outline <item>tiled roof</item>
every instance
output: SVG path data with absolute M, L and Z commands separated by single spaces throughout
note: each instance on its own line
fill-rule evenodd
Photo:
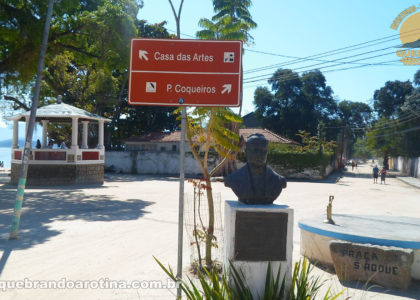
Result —
M 79 108 L 63 103 L 58 104 L 54 103 L 46 106 L 41 107 L 37 109 L 36 117 L 39 118 L 61 118 L 61 119 L 65 118 L 78 117 L 83 119 L 96 120 L 103 120 L 106 122 L 112 121 L 108 119 L 95 114 L 91 113 Z M 30 115 L 30 111 L 28 111 L 6 118 L 10 120 L 20 119 Z
M 157 143 L 172 142 L 179 142 L 181 137 L 180 131 L 173 132 L 153 132 L 148 134 L 144 134 L 139 136 L 131 137 L 124 141 L 130 143 L 143 142 L 153 142 Z M 246 139 L 252 134 L 258 133 L 263 134 L 268 141 L 276 143 L 291 144 L 299 144 L 294 141 L 281 136 L 271 131 L 266 129 L 256 128 L 244 128 L 240 130 L 240 134 Z
M 270 142 L 288 144 L 300 144 L 292 140 L 281 136 L 267 129 L 259 128 L 243 128 L 241 129 L 240 130 L 240 135 L 242 135 L 245 139 L 246 140 L 250 135 L 259 133 L 260 134 L 264 135 L 265 138 Z
M 174 132 L 154 132 L 137 136 L 132 137 L 125 139 L 125 142 L 154 142 L 158 143 L 169 142 L 179 142 L 181 139 L 181 133 L 180 131 L 176 131 Z

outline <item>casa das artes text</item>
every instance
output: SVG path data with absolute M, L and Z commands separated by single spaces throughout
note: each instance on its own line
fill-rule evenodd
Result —
M 153 58 L 157 61 L 173 61 L 177 60 L 178 61 L 190 61 L 209 62 L 213 62 L 214 60 L 213 56 L 209 55 L 194 53 L 194 55 L 188 54 L 179 53 L 175 55 L 171 53 L 165 53 L 155 52 Z

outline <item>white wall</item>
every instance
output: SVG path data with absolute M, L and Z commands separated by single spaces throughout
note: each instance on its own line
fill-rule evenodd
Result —
M 395 157 L 397 158 L 392 158 L 393 162 L 393 169 L 399 171 L 404 174 L 407 175 L 418 178 L 420 178 L 420 157 L 413 158 L 403 157 Z
M 113 166 L 117 172 L 143 174 L 152 174 L 179 175 L 179 152 L 165 151 L 107 151 L 105 157 L 105 169 Z M 190 153 L 186 153 L 185 160 L 185 174 L 203 174 L 197 162 Z M 214 167 L 216 162 L 209 164 L 209 170 Z
M 141 174 L 177 175 L 179 175 L 179 152 L 167 151 L 107 151 L 105 155 L 105 169 L 109 168 L 113 166 L 116 172 L 126 173 Z M 321 179 L 326 176 L 327 176 L 334 170 L 333 166 L 326 166 L 325 175 L 321 175 L 320 170 L 306 169 L 304 171 L 298 172 L 295 170 L 282 170 L 278 169 L 274 166 L 272 166 L 280 175 L 291 178 L 298 178 Z M 185 158 L 185 173 L 191 175 L 201 175 L 202 172 L 198 164 L 192 155 L 193 154 L 187 152 Z M 211 170 L 219 163 L 213 155 L 209 159 L 208 169 Z M 238 169 L 242 167 L 245 164 L 237 160 L 236 164 Z

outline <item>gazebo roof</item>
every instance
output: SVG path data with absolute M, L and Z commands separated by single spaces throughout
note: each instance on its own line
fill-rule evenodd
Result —
M 36 118 L 37 120 L 46 119 L 70 119 L 74 117 L 77 117 L 81 119 L 88 120 L 102 120 L 106 122 L 112 121 L 108 119 L 84 110 L 64 103 L 59 104 L 55 103 L 48 105 L 44 106 L 37 109 Z M 11 116 L 6 118 L 8 120 L 20 120 L 30 116 L 30 110 L 22 113 Z

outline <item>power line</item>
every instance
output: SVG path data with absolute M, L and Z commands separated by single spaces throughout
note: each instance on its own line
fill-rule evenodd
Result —
M 415 126 L 417 127 L 414 127 L 407 129 L 395 132 L 385 134 L 377 135 L 373 135 L 373 137 L 377 137 L 375 138 L 389 136 L 403 133 L 419 130 L 420 128 L 420 126 Z
M 388 52 L 388 53 L 377 55 L 372 56 L 355 60 L 348 62 L 337 63 L 332 65 L 319 67 L 320 68 L 310 69 L 311 70 L 318 70 L 346 64 L 365 60 L 373 58 L 375 58 L 392 54 L 394 54 L 394 52 Z M 264 75 L 260 75 L 244 79 L 244 83 L 248 83 L 252 82 L 261 81 L 273 78 L 273 74 L 262 74 Z M 370 51 L 365 53 L 349 56 L 341 59 L 345 59 L 358 56 L 363 55 L 374 52 L 382 51 L 383 50 L 387 49 L 389 48 L 379 49 L 381 50 Z M 293 69 L 293 71 L 301 69 L 308 68 L 316 66 L 326 64 L 324 63 L 316 63 L 318 64 L 314 64 Z M 383 63 L 366 63 L 359 66 L 371 66 L 384 65 Z M 252 79 L 256 79 L 259 78 L 261 79 L 255 80 L 250 80 Z M 400 60 L 393 60 L 395 61 L 391 61 L 391 62 L 398 61 Z M 357 65 L 355 68 L 358 67 Z
M 376 131 L 389 129 L 394 128 L 401 125 L 401 124 L 409 122 L 416 119 L 420 118 L 420 115 L 416 113 L 420 112 L 420 108 L 415 110 L 410 112 L 405 112 L 407 113 L 403 116 L 397 119 L 389 120 L 389 122 L 393 122 L 395 124 L 385 124 L 375 127 L 370 127 L 370 125 L 366 125 L 365 127 L 350 127 L 346 125 L 342 126 L 334 126 L 324 127 L 327 129 L 331 129 L 348 128 L 352 130 L 364 130 L 371 129 L 371 131 Z M 415 115 L 415 117 L 412 116 Z
M 396 128 L 399 126 L 400 126 L 405 123 L 412 121 L 419 118 L 419 116 L 417 116 L 412 118 L 399 122 L 401 121 L 395 121 L 394 124 L 389 124 L 379 125 L 381 126 L 371 128 L 371 131 L 379 131 L 391 129 Z
M 302 73 L 312 71 L 314 71 L 325 68 L 331 67 L 333 66 L 326 66 L 316 69 L 311 69 L 300 71 L 293 75 L 284 77 L 280 77 L 276 82 L 284 82 L 296 78 L 300 75 L 297 73 Z M 376 64 L 368 63 L 366 64 L 360 65 L 346 68 L 342 68 L 330 70 L 323 71 L 323 73 L 335 72 L 336 71 L 341 71 L 360 68 L 371 66 L 385 66 L 382 64 Z M 246 83 L 244 79 L 244 84 L 248 84 L 250 83 L 264 81 L 269 79 L 272 77 L 265 77 L 267 78 L 263 78 L 254 80 L 246 81 Z M 396 62 L 400 60 L 393 60 L 391 61 L 381 62 L 383 63 Z M 387 66 L 391 66 L 393 65 L 389 65 Z M 259 85 L 254 85 L 257 86 Z M 250 86 L 253 87 L 255 86 Z
M 291 58 L 295 58 L 299 60 L 306 61 L 314 61 L 326 63 L 339 62 L 341 62 L 337 59 L 338 60 L 330 60 L 312 59 L 306 59 L 299 57 L 285 55 L 281 55 L 281 56 Z M 260 71 L 267 70 L 280 66 L 276 64 L 277 65 L 269 65 L 273 67 L 270 67 L 250 70 L 251 71 L 244 71 L 244 74 L 246 74 Z M 340 63 L 347 64 L 355 64 L 359 65 L 363 63 L 342 62 Z M 262 53 L 261 51 L 253 51 L 255 52 Z
M 337 55 L 338 54 L 361 49 L 369 47 L 386 42 L 393 41 L 391 40 L 399 39 L 400 34 L 397 34 L 357 44 L 349 46 L 336 49 L 312 55 L 305 57 L 294 57 L 286 55 L 278 54 L 262 51 L 247 49 L 247 51 L 269 55 L 290 58 L 294 58 L 294 60 L 287 61 L 282 63 L 270 65 L 249 70 L 248 70 L 243 73 L 251 73 L 274 68 L 288 65 L 301 62 L 301 61 L 314 60 L 313 58 L 319 58 L 327 56 Z M 415 29 L 406 33 L 410 33 L 408 36 L 414 35 L 414 32 L 420 30 L 420 29 Z M 369 45 L 365 45 L 366 44 L 372 43 L 381 40 L 383 41 Z M 351 48 L 357 47 L 357 46 L 364 45 L 364 46 L 349 50 Z M 401 46 L 400 44 L 397 46 Z

